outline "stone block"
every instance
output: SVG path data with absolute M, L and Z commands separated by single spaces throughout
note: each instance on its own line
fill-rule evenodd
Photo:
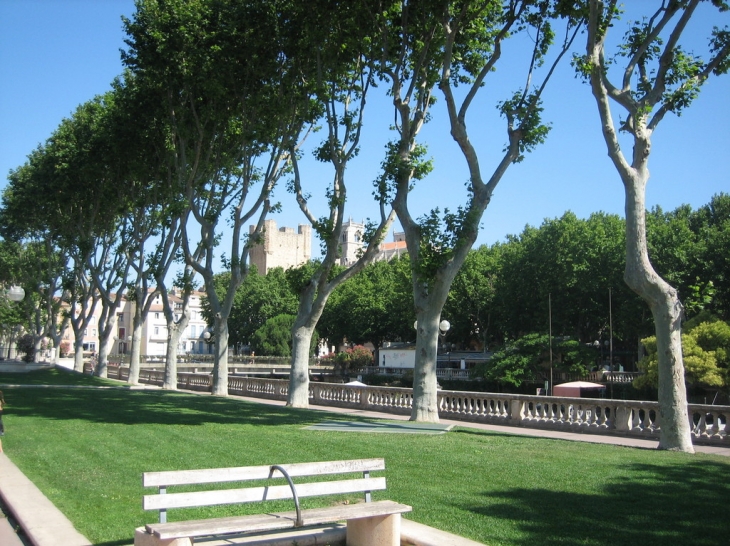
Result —
M 168 539 L 162 540 L 149 533 L 148 534 L 143 526 L 139 528 L 135 529 L 134 546 L 192 546 L 193 544 L 191 538 L 184 538 Z
M 347 535 L 346 542 L 347 546 L 400 546 L 400 529 L 401 518 L 400 514 L 393 514 L 384 516 L 368 518 L 354 519 L 348 520 L 347 525 Z

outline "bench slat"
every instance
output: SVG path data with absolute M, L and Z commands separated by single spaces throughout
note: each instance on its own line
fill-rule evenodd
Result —
M 146 524 L 147 531 L 163 540 L 186 537 L 195 537 L 231 533 L 239 533 L 244 529 L 248 531 L 262 531 L 284 529 L 293 527 L 296 519 L 296 511 L 231 517 L 159 524 Z M 302 514 L 304 526 L 324 524 L 347 520 L 404 513 L 413 510 L 410 506 L 386 500 L 381 501 L 303 510 Z
M 267 479 L 270 472 L 270 465 L 258 466 L 175 471 L 147 472 L 143 474 L 143 487 L 210 483 Z M 292 477 L 331 474 L 385 470 L 385 460 L 381 458 L 369 459 L 299 463 L 281 465 Z M 282 477 L 279 472 L 275 470 L 274 477 Z
M 153 510 L 252 502 L 264 500 L 264 492 L 267 500 L 291 499 L 292 495 L 289 485 L 280 485 L 265 487 L 254 487 L 239 489 L 174 493 L 159 495 L 144 495 L 143 500 L 143 509 L 148 510 Z M 298 497 L 305 497 L 382 490 L 386 489 L 385 477 L 368 478 L 295 484 Z

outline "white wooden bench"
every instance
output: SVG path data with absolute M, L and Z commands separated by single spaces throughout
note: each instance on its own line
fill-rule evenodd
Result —
M 388 500 L 371 501 L 371 491 L 386 490 L 385 477 L 371 477 L 369 472 L 385 470 L 384 459 L 352 460 L 180 471 L 147 472 L 143 474 L 143 487 L 159 487 L 158 494 L 144 495 L 142 507 L 146 510 L 159 510 L 160 522 L 135 529 L 135 546 L 191 546 L 196 537 L 282 530 L 347 521 L 347 546 L 400 546 L 400 514 L 411 511 L 411 507 Z M 269 501 L 291 499 L 296 509 L 292 511 L 175 522 L 167 522 L 167 509 Z M 299 498 L 364 492 L 366 501 L 319 508 L 300 509 Z M 254 481 L 259 482 L 239 488 L 185 492 L 168 492 L 167 487 Z M 321 476 L 335 477 L 327 481 L 321 481 Z M 269 485 L 273 479 L 277 479 L 277 485 Z M 363 474 L 355 479 L 353 473 Z M 341 479 L 345 474 L 350 478 Z

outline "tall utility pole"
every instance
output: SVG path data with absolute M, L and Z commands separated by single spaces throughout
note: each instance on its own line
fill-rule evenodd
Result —
M 614 381 L 615 377 L 614 374 L 613 349 L 612 326 L 612 295 L 611 288 L 609 288 L 609 350 L 610 368 L 611 390 L 611 398 L 614 399 L 613 386 Z
M 550 396 L 553 392 L 553 364 L 552 341 L 552 331 L 551 308 L 551 295 L 549 292 L 549 353 L 550 371 L 550 375 L 549 388 L 546 394 Z

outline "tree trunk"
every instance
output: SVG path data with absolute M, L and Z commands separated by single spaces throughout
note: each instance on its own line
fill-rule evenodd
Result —
M 413 405 L 410 420 L 414 421 L 435 423 L 439 421 L 438 408 L 438 386 L 436 372 L 440 313 L 440 309 L 433 309 L 429 307 L 423 309 L 417 316 L 417 336 L 415 365 L 413 383 Z
M 292 341 L 293 341 L 289 388 L 287 402 L 287 406 L 299 408 L 307 408 L 309 405 L 309 356 L 314 327 L 299 324 L 299 317 L 297 317 L 297 324 L 293 330 Z
M 162 388 L 166 390 L 177 390 L 177 350 L 184 327 L 182 328 L 177 324 L 168 325 L 168 340 L 166 350 L 166 360 L 164 381 Z
M 227 320 L 216 318 L 214 329 L 215 341 L 215 359 L 213 373 L 213 389 L 212 394 L 220 396 L 228 396 L 228 343 L 229 335 L 228 331 Z
M 74 369 L 76 372 L 83 373 L 84 366 L 83 357 L 83 338 L 78 334 L 75 339 L 74 348 Z
M 650 307 L 655 323 L 658 359 L 658 384 L 660 439 L 659 449 L 680 451 L 694 453 L 688 414 L 681 339 L 681 323 L 683 316 L 683 308 L 676 291 L 657 274 L 649 261 L 646 240 L 645 209 L 645 186 L 648 175 L 624 181 L 626 192 L 626 264 L 624 278 L 628 286 L 638 294 Z
M 134 314 L 132 322 L 132 338 L 130 356 L 129 376 L 127 382 L 134 385 L 139 383 L 140 362 L 141 350 L 141 337 L 143 324 L 142 309 L 142 290 L 136 290 L 136 296 L 134 304 Z
M 110 349 L 110 337 L 102 335 L 99 341 L 98 362 L 95 374 L 99 377 L 107 378 L 108 353 Z
M 130 362 L 128 383 L 135 385 L 139 383 L 139 377 L 140 369 L 142 328 L 142 324 L 133 324 L 132 338 L 130 350 Z
M 108 370 L 108 356 L 117 338 L 116 334 L 117 330 L 117 318 L 116 311 L 119 305 L 116 304 L 109 306 L 105 321 L 100 319 L 99 326 L 100 335 L 99 340 L 98 363 L 96 373 L 97 376 L 106 378 Z

